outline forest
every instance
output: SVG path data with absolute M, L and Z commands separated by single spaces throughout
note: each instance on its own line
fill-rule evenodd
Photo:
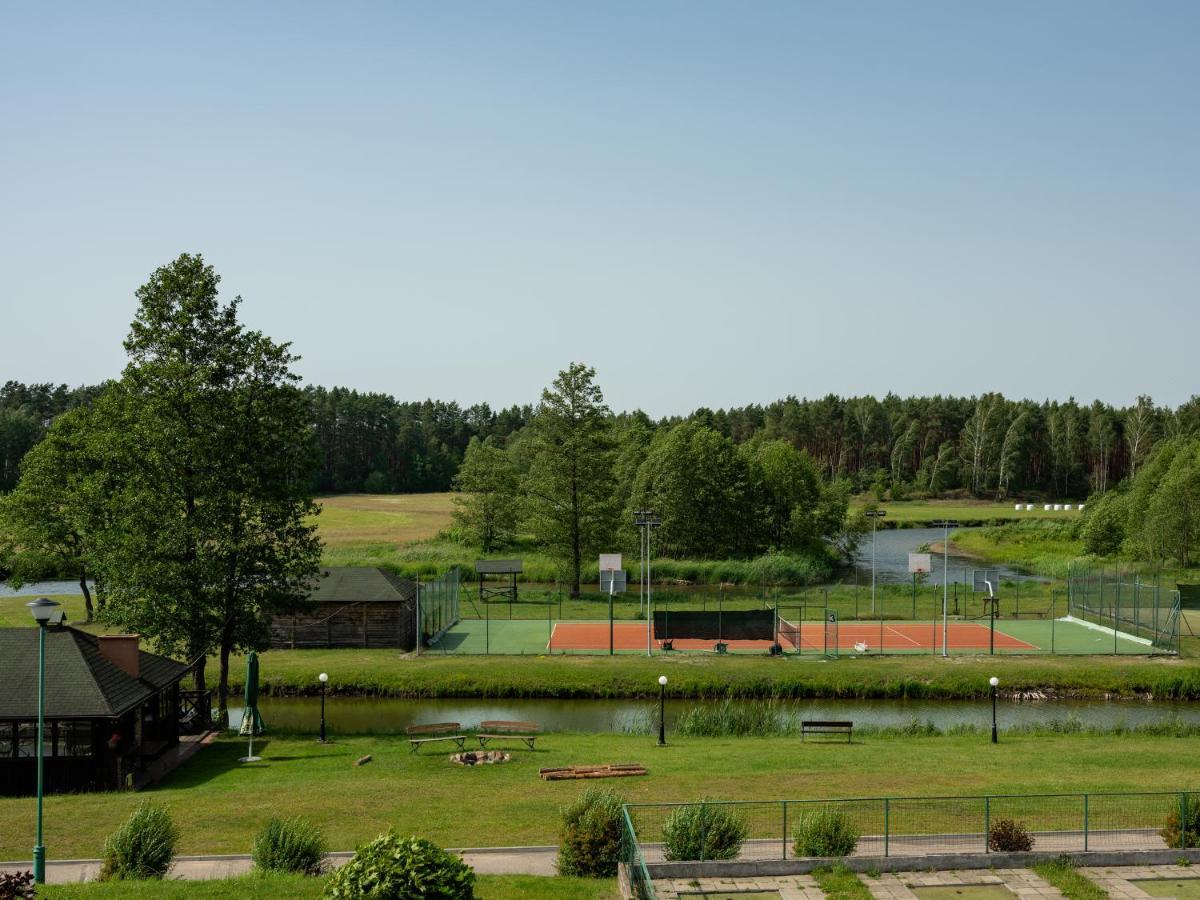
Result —
M 767 404 L 713 410 L 702 407 L 689 414 L 655 420 L 639 411 L 611 414 L 619 433 L 649 435 L 687 421 L 703 425 L 739 445 L 780 439 L 809 454 L 826 480 L 845 479 L 853 492 L 870 491 L 894 499 L 955 493 L 999 500 L 1012 496 L 1075 499 L 1106 491 L 1135 473 L 1162 439 L 1200 435 L 1200 397 L 1195 396 L 1176 408 L 1165 407 L 1144 396 L 1127 408 L 1095 402 L 1015 400 L 990 392 L 978 397 L 825 397 L 813 400 L 792 396 Z M 484 403 L 464 407 L 453 401 L 401 401 L 388 394 L 309 386 L 304 391 L 317 450 L 310 486 L 317 493 L 413 493 L 451 490 L 471 438 L 507 445 L 519 443 L 531 427 L 534 403 L 497 410 Z M 16 486 L 22 456 L 43 437 L 55 417 L 98 396 L 104 385 L 77 387 L 9 381 L 0 388 L 0 493 Z

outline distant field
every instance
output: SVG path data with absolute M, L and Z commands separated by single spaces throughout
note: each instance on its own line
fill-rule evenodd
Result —
M 1072 503 L 1073 510 L 1043 511 L 1043 503 L 1035 503 L 1032 511 L 1016 511 L 1013 506 L 1019 501 L 1015 500 L 1001 503 L 975 500 L 924 500 L 889 502 L 878 504 L 887 514 L 881 528 L 889 521 L 901 524 L 926 523 L 946 518 L 975 523 L 999 520 L 1060 519 L 1078 516 L 1077 503 Z M 868 500 L 861 498 L 851 500 L 851 510 L 856 511 L 866 507 Z
M 433 538 L 450 524 L 453 507 L 453 493 L 429 493 L 425 494 L 390 495 L 355 494 L 326 497 L 317 500 L 323 509 L 318 521 L 320 535 L 328 547 L 334 548 L 386 544 L 399 545 Z

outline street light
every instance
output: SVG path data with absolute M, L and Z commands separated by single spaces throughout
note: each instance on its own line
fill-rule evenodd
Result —
M 321 706 L 320 733 L 319 742 L 326 743 L 326 726 L 325 709 L 326 687 L 328 680 L 328 673 L 322 672 L 318 677 L 321 688 Z
M 59 604 L 46 598 L 41 598 L 26 604 L 39 627 L 38 670 L 38 705 L 36 841 L 33 851 L 33 867 L 35 884 L 45 883 L 45 848 L 43 842 L 44 751 L 45 661 L 45 642 L 46 626 L 52 621 L 61 621 L 61 614 Z
M 992 708 L 991 742 L 994 744 L 998 742 L 997 733 L 997 691 L 999 679 L 994 676 L 989 679 L 989 683 L 991 688 Z
M 876 580 L 875 557 L 875 545 L 876 525 L 878 519 L 886 516 L 886 511 L 878 509 L 870 509 L 863 514 L 872 519 L 872 545 L 871 568 L 872 581 L 871 585 L 872 613 L 874 614 L 876 610 Z
M 959 524 L 956 520 L 943 519 L 932 523 L 935 527 L 942 527 L 944 532 L 943 549 L 944 553 L 943 602 L 943 619 L 942 652 L 943 657 L 948 656 L 947 645 L 948 619 L 948 587 L 949 581 L 948 566 L 949 528 L 958 528 Z
M 667 676 L 662 675 L 657 679 L 660 686 L 660 708 L 658 746 L 665 746 L 665 691 L 668 680 Z

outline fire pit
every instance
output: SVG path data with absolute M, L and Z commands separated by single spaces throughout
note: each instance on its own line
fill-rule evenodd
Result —
M 471 766 L 488 764 L 505 763 L 511 760 L 511 753 L 495 750 L 489 751 L 481 750 L 479 751 L 468 751 L 451 754 L 449 760 L 460 765 Z

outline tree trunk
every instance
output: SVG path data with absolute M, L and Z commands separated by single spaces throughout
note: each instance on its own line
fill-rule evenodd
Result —
M 80 571 L 79 584 L 85 601 L 86 617 L 86 623 L 91 623 L 94 618 L 94 609 L 91 594 L 87 584 L 86 567 L 80 565 Z
M 196 664 L 193 672 L 194 690 L 202 692 L 206 690 L 206 657 L 201 655 Z
M 219 658 L 218 705 L 220 721 L 224 723 L 228 719 L 227 709 L 229 674 L 229 659 L 231 651 L 232 640 L 229 634 L 229 629 L 225 629 L 222 636 Z

